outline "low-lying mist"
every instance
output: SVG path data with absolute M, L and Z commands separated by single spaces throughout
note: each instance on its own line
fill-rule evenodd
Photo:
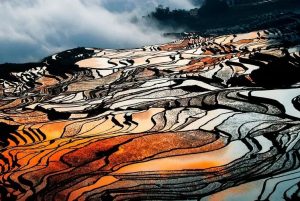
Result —
M 137 23 L 132 20 L 147 14 L 158 5 L 161 4 L 174 8 L 187 9 L 192 8 L 192 4 L 187 0 L 147 0 L 143 1 L 129 0 L 25 0 L 21 1 L 15 0 L 4 0 L 0 2 L 1 17 L 0 26 L 0 63 L 9 62 L 21 62 L 36 61 L 53 53 L 80 46 L 87 47 L 112 48 L 126 48 L 139 47 L 144 45 L 161 43 L 171 40 L 161 35 L 167 30 L 159 30 L 153 26 L 141 22 Z

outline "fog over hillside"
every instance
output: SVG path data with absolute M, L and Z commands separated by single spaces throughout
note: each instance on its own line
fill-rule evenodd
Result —
M 195 2 L 192 0 L 100 0 L 103 6 L 110 11 L 121 12 L 127 11 L 131 12 L 132 10 L 144 12 L 142 13 L 145 14 L 155 9 L 157 6 L 162 5 L 170 8 L 171 9 L 190 9 L 194 7 L 193 3 Z
M 168 6 L 173 9 L 177 8 L 186 9 L 194 7 L 188 0 L 137 0 L 44 0 L 27 0 L 23 1 L 11 0 L 0 1 L 1 16 L 0 27 L 0 63 L 9 62 L 17 62 L 36 61 L 47 55 L 70 48 L 81 46 L 88 46 L 108 48 L 124 48 L 137 47 L 149 44 L 166 42 L 167 38 L 162 37 L 163 31 L 140 24 L 139 25 L 132 23 L 132 19 L 138 14 L 151 12 L 154 8 L 160 4 Z

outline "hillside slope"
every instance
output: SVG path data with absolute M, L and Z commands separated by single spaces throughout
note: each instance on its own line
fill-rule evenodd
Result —
M 300 73 L 299 34 L 294 27 L 300 25 L 294 22 L 281 29 L 271 29 L 233 35 L 226 35 L 206 38 L 197 35 L 189 34 L 184 38 L 168 44 L 150 46 L 137 49 L 118 50 L 90 48 L 79 48 L 62 52 L 46 58 L 39 63 L 21 64 L 5 64 L 0 66 L 0 127 L 2 131 L 0 137 L 0 200 L 188 200 L 230 200 L 234 198 L 240 200 L 299 200 L 300 168 Z

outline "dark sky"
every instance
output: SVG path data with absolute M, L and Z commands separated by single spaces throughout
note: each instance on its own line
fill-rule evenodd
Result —
M 160 43 L 169 40 L 162 37 L 163 30 L 160 30 L 140 24 L 139 25 L 131 23 L 133 16 L 142 16 L 154 9 L 157 5 L 162 4 L 173 9 L 176 8 L 189 9 L 193 7 L 188 0 L 21 0 L 1 0 L 0 3 L 0 63 L 9 62 L 21 62 L 36 61 L 53 53 L 80 46 L 89 47 L 118 48 L 139 47 L 147 44 Z

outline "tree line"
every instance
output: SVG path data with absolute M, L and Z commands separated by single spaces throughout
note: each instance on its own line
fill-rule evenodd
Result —
M 270 18 L 270 16 L 276 16 L 280 14 L 293 12 L 296 8 L 300 8 L 300 0 L 283 0 L 257 5 L 237 6 L 229 7 L 225 1 L 219 0 L 192 0 L 196 8 L 189 10 L 178 9 L 172 10 L 168 7 L 158 6 L 155 11 L 149 14 L 146 18 L 156 21 L 159 27 L 182 28 L 187 31 L 205 31 L 210 29 L 223 28 L 227 28 L 239 26 L 241 28 L 246 27 L 252 24 L 257 24 L 256 21 L 259 23 Z

